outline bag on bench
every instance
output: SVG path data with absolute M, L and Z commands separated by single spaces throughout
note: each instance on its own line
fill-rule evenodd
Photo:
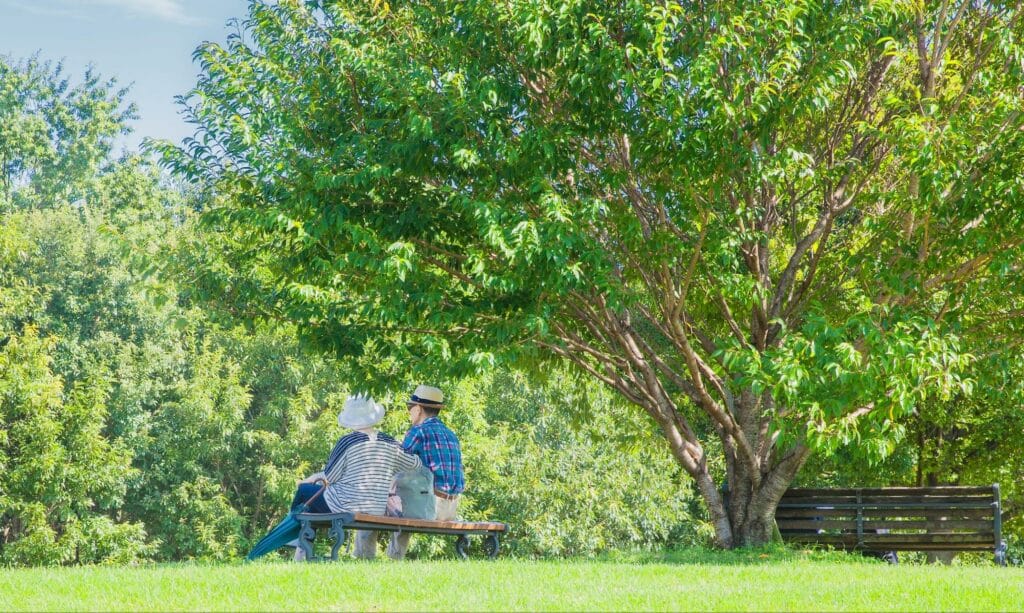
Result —
M 417 468 L 405 471 L 396 474 L 393 490 L 400 500 L 400 508 L 396 509 L 398 517 L 433 520 L 436 516 L 435 503 L 435 497 L 433 491 L 433 474 L 428 468 L 421 466 Z

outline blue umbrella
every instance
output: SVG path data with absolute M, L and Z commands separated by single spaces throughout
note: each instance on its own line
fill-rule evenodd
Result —
M 301 528 L 297 515 L 308 511 L 309 507 L 327 488 L 326 481 L 323 487 L 307 501 L 290 511 L 288 515 L 261 540 L 256 545 L 246 558 L 251 561 L 276 550 L 286 545 L 290 542 L 298 538 Z

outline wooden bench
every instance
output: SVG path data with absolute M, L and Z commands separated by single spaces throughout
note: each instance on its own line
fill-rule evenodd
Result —
M 346 530 L 369 530 L 453 535 L 457 536 L 455 543 L 456 552 L 463 559 L 468 559 L 469 536 L 480 536 L 484 539 L 486 552 L 490 558 L 496 557 L 500 547 L 500 535 L 506 533 L 508 528 L 505 523 L 491 522 L 438 521 L 373 515 L 361 513 L 336 513 L 326 514 L 305 513 L 295 515 L 301 526 L 299 538 L 299 545 L 306 554 L 306 560 L 314 561 L 313 544 L 319 529 L 326 529 L 333 542 L 330 559 L 337 560 L 339 551 L 346 540 Z
M 1006 543 L 1002 539 L 999 485 L 990 486 L 904 487 L 840 489 L 790 489 L 783 495 L 776 513 L 776 520 L 783 540 L 794 543 L 823 544 L 846 550 L 875 551 L 993 551 L 997 564 L 1006 565 Z

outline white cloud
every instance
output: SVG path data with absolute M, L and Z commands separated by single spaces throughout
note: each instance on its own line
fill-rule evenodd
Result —
M 33 14 L 50 17 L 60 17 L 83 18 L 81 14 L 71 9 L 42 5 L 31 0 L 0 0 L 0 8 L 5 8 L 18 10 Z
M 79 0 L 83 4 L 106 5 L 122 9 L 139 15 L 155 17 L 162 20 L 184 25 L 190 25 L 199 24 L 201 20 L 188 14 L 182 4 L 181 0 Z
M 0 7 L 4 7 L 23 10 L 31 13 L 55 17 L 67 17 L 91 21 L 94 16 L 90 14 L 90 9 L 103 6 L 121 10 L 134 16 L 154 18 L 166 22 L 182 25 L 198 25 L 203 23 L 203 19 L 192 15 L 185 7 L 183 0 L 65 0 L 42 2 L 38 0 L 0 0 Z M 204 0 L 197 0 L 196 4 Z

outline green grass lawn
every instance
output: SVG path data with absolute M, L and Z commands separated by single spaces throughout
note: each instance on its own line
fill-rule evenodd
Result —
M 809 554 L 687 552 L 660 556 L 635 556 L 614 560 L 534 561 L 511 560 L 372 562 L 347 561 L 321 564 L 263 563 L 247 564 L 15 569 L 0 571 L 0 610 L 543 610 L 1024 610 L 1024 569 L 987 566 L 890 566 L 849 556 Z

